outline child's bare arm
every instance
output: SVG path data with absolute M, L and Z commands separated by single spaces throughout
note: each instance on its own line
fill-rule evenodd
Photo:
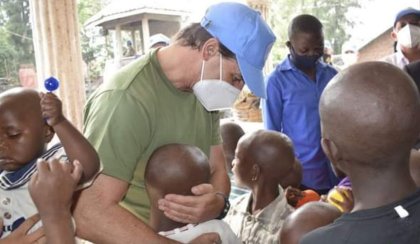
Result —
M 60 163 L 56 158 L 51 161 L 37 161 L 37 172 L 33 175 L 29 184 L 29 192 L 38 210 L 44 225 L 44 230 L 48 243 L 75 243 L 74 235 L 75 231 L 71 218 L 71 214 L 70 210 L 72 201 L 73 194 L 80 179 L 83 168 L 77 160 L 72 163 Z
M 39 242 L 42 243 L 45 241 L 44 232 L 42 227 L 31 233 L 27 233 L 40 219 L 40 215 L 36 214 L 27 219 L 15 230 L 8 236 L 0 240 L 0 244 L 13 244 L 17 243 L 22 244 L 27 244 Z
M 41 92 L 41 107 L 43 115 L 49 125 L 53 128 L 59 139 L 70 161 L 78 160 L 82 164 L 84 171 L 80 182 L 86 182 L 96 175 L 100 166 L 99 157 L 96 151 L 83 135 L 66 119 L 62 113 L 62 107 L 61 102 L 55 94 L 51 93 L 43 94 Z

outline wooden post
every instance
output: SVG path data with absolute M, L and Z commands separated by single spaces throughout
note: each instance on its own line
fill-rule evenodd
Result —
M 150 34 L 149 25 L 149 21 L 147 17 L 143 17 L 142 22 L 142 37 L 143 37 L 142 41 L 143 43 L 143 47 L 144 53 L 147 53 L 149 50 L 149 40 Z
M 121 58 L 123 57 L 123 47 L 121 35 L 121 25 L 117 25 L 115 26 L 114 41 L 114 63 L 119 66 Z
M 80 130 L 82 127 L 82 113 L 85 100 L 85 90 L 83 76 L 82 59 L 80 42 L 76 0 L 30 0 L 31 13 L 32 19 L 33 38 L 38 78 L 38 85 L 39 89 L 45 91 L 43 87 L 43 81 L 50 76 L 56 76 L 60 81 L 60 86 L 57 94 L 62 99 L 64 115 Z

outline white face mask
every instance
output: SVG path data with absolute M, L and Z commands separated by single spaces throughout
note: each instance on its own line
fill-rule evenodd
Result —
M 404 47 L 408 48 L 412 48 L 417 46 L 420 42 L 420 27 L 414 25 L 408 24 L 398 31 L 397 35 L 397 39 L 398 43 Z
M 200 81 L 195 84 L 192 88 L 195 95 L 200 102 L 206 109 L 208 111 L 214 111 L 231 108 L 233 104 L 237 98 L 240 92 L 240 90 L 226 82 L 222 80 L 222 57 L 220 53 L 220 79 L 207 79 L 203 80 L 203 76 L 204 68 L 205 61 L 203 60 L 201 72 L 201 76 Z

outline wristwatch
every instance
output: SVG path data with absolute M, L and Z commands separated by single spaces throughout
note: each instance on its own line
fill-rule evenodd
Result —
M 216 195 L 219 195 L 223 197 L 224 201 L 224 206 L 222 211 L 218 217 L 215 219 L 219 219 L 220 220 L 224 218 L 227 214 L 230 208 L 230 204 L 229 200 L 227 196 L 221 192 L 216 192 Z

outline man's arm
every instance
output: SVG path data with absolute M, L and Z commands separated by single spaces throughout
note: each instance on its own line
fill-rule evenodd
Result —
M 74 208 L 74 215 L 76 222 L 76 232 L 77 236 L 95 243 L 176 243 L 162 237 L 157 234 L 143 222 L 127 210 L 120 206 L 119 203 L 126 193 L 128 188 L 128 183 L 110 176 L 100 174 L 94 182 L 92 186 L 83 190 L 80 194 Z
M 224 198 L 215 192 L 223 193 L 227 197 L 229 196 L 230 188 L 230 184 L 225 165 L 225 159 L 223 155 L 223 150 L 222 145 L 211 146 L 210 157 L 211 177 L 210 184 L 203 184 L 193 187 L 192 192 L 197 196 L 186 196 L 170 194 L 166 195 L 164 199 L 159 200 L 159 208 L 166 213 L 165 215 L 175 221 L 185 223 L 198 223 L 213 219 L 218 217 L 222 211 L 224 206 Z

